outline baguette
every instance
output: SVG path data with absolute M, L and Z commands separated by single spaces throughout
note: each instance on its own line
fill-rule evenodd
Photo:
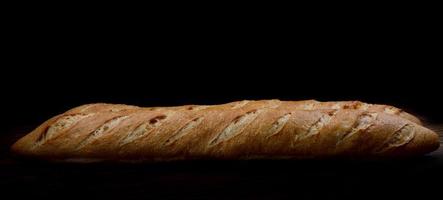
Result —
M 286 159 L 295 159 L 337 157 L 356 157 L 411 156 L 424 154 L 439 148 L 439 140 L 437 134 L 415 122 L 415 117 L 404 112 L 387 112 L 384 106 L 366 104 L 359 102 L 343 102 L 291 101 L 263 100 L 261 101 L 242 101 L 219 105 L 207 106 L 190 105 L 186 106 L 147 108 L 126 105 L 104 104 L 89 104 L 72 109 L 63 114 L 53 117 L 19 140 L 11 148 L 16 154 L 54 160 L 69 160 L 73 161 L 96 160 L 119 160 L 142 161 L 194 159 Z

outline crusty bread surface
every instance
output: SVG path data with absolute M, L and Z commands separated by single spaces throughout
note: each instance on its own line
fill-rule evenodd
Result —
M 292 159 L 350 157 L 388 157 L 421 155 L 432 151 L 439 147 L 438 134 L 422 126 L 420 120 L 412 115 L 392 106 L 369 104 L 357 101 L 321 102 L 313 100 L 301 101 L 286 101 L 272 100 L 250 101 L 245 100 L 219 105 L 190 105 L 171 107 L 141 107 L 117 104 L 88 104 L 74 108 L 45 122 L 13 145 L 12 150 L 15 154 L 53 160 L 109 160 L 150 161 L 204 159 Z

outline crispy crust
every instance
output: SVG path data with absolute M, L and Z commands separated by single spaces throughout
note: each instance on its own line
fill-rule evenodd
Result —
M 166 160 L 189 159 L 217 159 L 294 158 L 298 159 L 348 156 L 352 157 L 381 156 L 410 156 L 428 153 L 439 147 L 438 134 L 420 125 L 418 119 L 391 106 L 371 105 L 356 101 L 342 102 L 293 101 L 263 100 L 261 101 L 242 101 L 219 105 L 207 106 L 191 105 L 172 107 L 143 108 L 134 106 L 105 104 L 89 104 L 72 109 L 61 115 L 55 116 L 15 143 L 12 147 L 12 151 L 21 155 L 50 159 L 65 159 L 74 160 L 89 159 L 112 160 Z

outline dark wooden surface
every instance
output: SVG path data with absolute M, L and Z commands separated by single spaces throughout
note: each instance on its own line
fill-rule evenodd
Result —
M 108 163 L 90 164 L 72 164 L 50 163 L 20 160 L 13 157 L 7 151 L 8 147 L 29 128 L 15 129 L 12 133 L 2 134 L 2 157 L 0 161 L 0 187 L 3 195 L 18 197 L 43 198 L 48 199 L 71 198 L 144 199 L 160 198 L 165 199 L 287 199 L 334 198 L 346 199 L 391 197 L 395 198 L 412 197 L 420 199 L 429 199 L 440 193 L 440 186 L 437 182 L 443 178 L 443 148 L 425 156 L 403 160 L 385 160 L 371 161 L 365 160 L 289 161 L 209 161 L 177 162 L 142 164 L 112 164 Z

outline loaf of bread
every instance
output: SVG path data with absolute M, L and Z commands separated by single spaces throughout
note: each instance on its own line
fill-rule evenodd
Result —
M 192 105 L 172 107 L 158 107 L 146 108 L 134 106 L 111 104 L 90 104 L 77 107 L 50 119 L 12 145 L 12 151 L 21 155 L 53 160 L 87 161 L 100 160 L 156 161 L 192 159 L 292 159 L 342 157 L 360 157 L 411 156 L 424 154 L 439 148 L 439 139 L 437 134 L 421 125 L 417 118 L 392 106 L 374 105 L 355 101 L 337 102 L 263 100 L 261 101 L 242 101 L 219 105 L 204 106 Z

